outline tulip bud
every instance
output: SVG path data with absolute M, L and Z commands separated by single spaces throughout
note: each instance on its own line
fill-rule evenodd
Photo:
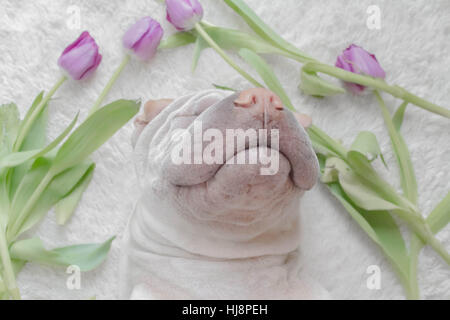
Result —
M 187 31 L 193 29 L 196 23 L 198 23 L 203 17 L 203 9 L 201 5 L 198 0 L 166 0 L 167 12 L 167 19 L 177 30 L 182 31 Z
M 146 61 L 150 59 L 154 56 L 156 52 L 164 32 L 160 24 L 156 21 L 150 17 L 144 17 L 127 30 L 123 38 L 123 46 L 128 49 L 136 56 L 141 60 Z
M 81 80 L 87 77 L 96 70 L 101 62 L 102 57 L 99 53 L 99 48 L 95 41 L 86 30 L 81 34 L 79 38 L 65 49 L 59 59 L 58 64 L 69 76 L 75 80 Z
M 337 67 L 354 73 L 361 74 L 384 79 L 385 77 L 385 72 L 380 65 L 374 55 L 368 52 L 362 48 L 356 45 L 352 44 L 346 49 L 343 52 L 337 59 L 335 66 Z M 353 93 L 358 94 L 363 92 L 366 87 L 358 84 L 352 83 L 346 83 L 346 85 Z

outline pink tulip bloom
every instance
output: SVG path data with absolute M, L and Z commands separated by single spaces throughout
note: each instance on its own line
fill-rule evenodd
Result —
M 63 52 L 58 61 L 58 65 L 72 78 L 75 80 L 80 80 L 84 79 L 93 73 L 97 69 L 101 62 L 102 58 L 101 54 L 99 54 L 99 49 L 94 39 L 90 36 L 89 32 L 84 31 L 77 40 L 68 46 Z
M 123 46 L 128 49 L 136 56 L 141 60 L 146 61 L 150 60 L 155 54 L 162 38 L 164 32 L 160 24 L 155 20 L 150 17 L 144 17 L 128 29 L 123 38 Z
M 336 67 L 355 73 L 384 79 L 386 75 L 384 71 L 378 62 L 375 56 L 362 48 L 354 44 L 353 44 L 343 51 L 343 52 L 337 59 L 335 65 Z M 358 84 L 345 82 L 349 90 L 356 94 L 360 94 L 364 91 L 366 87 Z
M 193 29 L 196 23 L 198 23 L 203 17 L 203 9 L 201 5 L 198 0 L 166 0 L 167 12 L 167 19 L 177 30 L 182 31 L 187 31 Z

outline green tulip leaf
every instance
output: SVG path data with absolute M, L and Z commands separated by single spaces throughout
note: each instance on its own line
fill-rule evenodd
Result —
M 392 210 L 400 209 L 399 206 L 385 199 L 373 188 L 352 171 L 347 171 L 349 172 L 339 174 L 339 181 L 344 191 L 355 204 L 364 209 L 369 211 Z
M 258 37 L 238 30 L 219 27 L 202 24 L 203 28 L 219 47 L 226 50 L 231 50 L 238 51 L 244 48 L 259 54 L 277 54 L 287 56 L 292 58 L 288 53 L 272 45 Z M 203 50 L 209 47 L 209 44 L 204 41 L 203 38 L 197 35 L 196 46 L 195 46 L 193 62 L 193 70 L 195 70 L 198 60 Z
M 0 106 L 0 161 L 3 156 L 11 151 L 12 147 L 17 135 L 20 123 L 19 112 L 17 106 L 13 103 Z
M 6 285 L 3 279 L 2 274 L 3 276 L 3 270 L 1 265 L 0 268 L 0 301 L 7 300 L 9 299 L 9 293 Z
M 40 238 L 35 238 L 17 241 L 11 246 L 10 253 L 12 258 L 19 259 L 31 262 L 36 262 L 53 266 L 69 266 L 73 265 L 79 267 L 81 271 L 89 271 L 98 267 L 106 258 L 115 237 L 113 237 L 103 243 L 99 244 L 85 244 L 68 246 L 51 250 L 46 250 Z
M 8 239 L 14 239 L 22 233 L 30 229 L 43 219 L 49 210 L 59 201 L 69 194 L 75 188 L 86 173 L 92 167 L 92 163 L 87 162 L 76 165 L 55 176 L 41 194 L 38 195 L 38 199 L 27 216 L 22 213 L 24 209 L 40 183 L 47 175 L 52 165 L 52 160 L 48 158 L 38 158 L 24 178 L 17 191 L 10 210 L 11 214 L 7 235 Z
M 28 133 L 23 141 L 19 151 L 26 151 L 41 148 L 45 146 L 47 139 L 48 109 L 46 105 L 38 116 L 34 121 L 30 128 Z M 30 118 L 30 110 L 34 110 L 38 106 L 42 99 L 42 93 L 37 96 L 37 97 L 28 111 L 24 119 L 21 124 L 24 124 L 26 119 Z M 19 129 L 22 130 L 22 128 Z
M 5 226 L 6 226 L 8 219 L 8 212 L 10 203 L 9 202 L 9 198 L 6 186 L 6 181 L 5 177 L 6 175 L 7 174 L 0 172 L 0 233 L 4 225 Z
M 425 245 L 425 244 L 420 238 L 417 234 L 412 234 L 410 242 L 410 286 L 413 293 L 407 296 L 412 299 L 419 299 L 420 297 L 418 284 L 417 279 L 417 271 L 418 259 L 420 252 Z M 434 234 L 438 233 L 442 229 L 450 222 L 450 192 L 447 195 L 426 218 L 427 223 Z
M 339 178 L 340 174 L 344 174 L 351 170 L 350 169 L 343 159 L 342 161 L 342 159 L 335 157 L 330 157 L 326 159 L 321 177 L 321 182 L 326 183 L 326 184 L 339 181 Z
M 401 185 L 404 195 L 415 205 L 417 204 L 418 194 L 418 188 L 413 166 L 408 148 L 400 132 L 404 117 L 404 114 L 408 103 L 404 101 L 397 110 L 392 118 L 380 94 L 375 90 L 375 95 L 379 103 L 382 115 L 390 137 L 391 143 L 397 162 L 399 169 Z M 417 271 L 418 259 L 420 252 L 424 245 L 423 242 L 417 234 L 413 233 L 410 239 L 410 280 L 407 288 L 411 288 L 408 293 L 408 298 L 415 299 L 420 298 L 419 289 L 417 278 Z M 440 214 L 438 210 L 436 216 L 439 225 Z M 431 225 L 432 232 L 437 232 Z M 434 221 L 432 216 L 431 221 Z
M 332 150 L 331 150 L 319 140 L 316 140 L 314 136 L 311 134 L 309 134 L 310 139 L 314 150 L 317 156 L 319 156 L 319 155 L 325 158 L 331 156 L 336 156 L 336 154 L 334 154 Z
M 394 210 L 399 208 L 398 206 L 382 197 L 372 186 L 367 184 L 366 182 L 353 172 L 352 168 L 342 159 L 335 157 L 331 157 L 326 160 L 324 171 L 321 177 L 321 181 L 324 183 L 328 183 L 339 182 L 343 190 L 352 201 L 361 208 L 370 211 Z
M 208 47 L 208 44 L 204 41 L 202 37 L 197 37 L 195 44 L 195 46 L 192 64 L 191 70 L 192 68 L 192 72 L 194 72 L 198 64 L 199 59 L 203 50 Z
M 404 116 L 408 102 L 404 101 L 398 108 L 394 115 L 392 119 L 394 126 L 398 132 L 400 132 L 404 117 Z
M 225 86 L 216 84 L 211 84 L 217 89 L 227 91 L 237 92 L 238 90 Z
M 84 192 L 88 187 L 92 179 L 94 173 L 95 165 L 96 164 L 92 164 L 88 169 L 84 175 L 78 182 L 72 191 L 55 205 L 55 210 L 56 220 L 58 224 L 63 225 L 68 221 L 73 214 L 77 207 L 81 199 Z
M 173 35 L 172 35 L 167 38 L 162 40 L 158 48 L 160 50 L 171 49 L 187 45 L 195 42 L 196 38 L 192 33 L 188 32 L 178 32 Z
M 139 112 L 140 102 L 128 100 L 118 100 L 98 110 L 94 113 L 77 128 L 68 138 L 60 148 L 54 160 L 52 169 L 55 172 L 60 172 L 81 162 L 101 146 L 135 115 Z
M 25 137 L 19 150 L 17 151 L 29 151 L 42 149 L 45 146 L 47 137 L 46 136 L 48 116 L 47 105 L 45 105 L 43 109 L 31 126 L 29 132 Z M 9 169 L 7 177 L 10 195 L 14 194 L 23 177 L 30 167 L 32 163 L 32 159 L 30 161 Z M 41 102 L 45 93 L 42 91 L 37 95 L 28 111 L 27 112 L 20 126 L 19 131 L 23 130 L 22 126 L 31 116 L 33 112 Z
M 307 71 L 302 68 L 301 71 L 301 81 L 299 87 L 305 94 L 313 96 L 322 97 L 330 96 L 338 94 L 341 94 L 346 92 L 344 88 L 337 86 L 326 81 L 320 77 L 315 72 Z
M 7 289 L 5 284 L 0 274 L 0 300 L 4 300 L 7 299 Z M 1 272 L 3 270 L 1 269 L 0 269 Z
M 416 211 L 417 209 L 415 205 L 404 198 L 397 194 L 396 190 L 387 182 L 378 175 L 367 158 L 359 152 L 348 151 L 346 161 L 357 176 L 356 178 L 365 188 L 369 192 L 375 196 L 375 195 L 398 208 L 405 210 L 412 210 Z M 385 207 L 381 210 L 387 210 Z
M 27 151 L 12 153 L 9 154 L 0 159 L 0 168 L 9 168 L 17 166 L 24 163 L 33 158 L 37 157 L 41 150 L 30 150 L 32 151 Z
M 70 124 L 59 136 L 44 148 L 42 149 L 12 153 L 0 159 L 0 168 L 6 168 L 15 167 L 20 165 L 30 160 L 43 156 L 52 150 L 68 135 L 75 125 L 78 118 L 78 113 Z
M 272 45 L 266 41 L 256 36 L 234 29 L 213 26 L 203 25 L 204 29 L 213 40 L 223 49 L 229 50 L 233 50 L 237 51 L 244 48 L 251 50 L 259 54 L 272 54 L 289 55 L 282 50 Z
M 369 161 L 373 161 L 375 159 L 379 156 L 386 167 L 387 167 L 379 145 L 378 141 L 376 137 L 372 132 L 366 131 L 361 131 L 351 146 L 351 150 L 359 152 L 368 158 Z
M 407 146 L 403 138 L 395 126 L 400 127 L 403 118 L 404 110 L 397 113 L 396 125 L 395 125 L 385 104 L 379 93 L 375 91 L 384 120 L 390 136 L 392 146 L 398 163 L 400 174 L 401 185 L 406 197 L 414 204 L 417 204 L 418 192 L 417 183 L 409 151 Z M 400 107 L 400 111 L 407 106 L 403 103 Z
M 352 201 L 344 192 L 338 183 L 328 185 L 329 190 L 339 201 L 350 215 L 374 242 L 378 245 L 389 260 L 402 281 L 406 285 L 409 281 L 409 258 L 404 239 L 397 225 L 389 212 L 385 211 L 369 212 L 362 209 L 354 205 Z
M 31 140 L 29 141 L 33 141 L 33 139 L 37 139 L 38 142 L 37 145 L 32 146 L 31 149 L 35 149 L 41 147 L 45 144 L 45 133 L 46 120 L 48 119 L 44 118 L 46 119 L 41 119 L 41 121 L 40 125 L 38 125 L 38 131 L 34 131 L 35 133 L 39 133 L 39 135 L 38 136 L 28 135 L 29 136 Z M 25 123 L 25 122 L 29 120 L 34 111 L 38 106 L 41 102 L 44 96 L 44 91 L 41 91 L 36 97 L 33 102 L 31 106 L 28 110 L 22 122 L 21 123 L 20 130 L 22 130 Z M 23 150 L 23 146 L 25 145 L 25 139 L 23 145 L 22 143 L 22 148 L 19 150 Z M 42 114 L 40 115 L 45 117 L 48 115 L 46 114 Z M 34 121 L 39 122 L 39 117 Z M 45 107 L 42 109 L 44 110 L 47 108 Z M 31 128 L 29 132 L 33 131 Z M 44 136 L 42 136 L 42 131 L 44 134 Z M 43 124 L 45 125 L 43 128 L 42 125 Z
M 450 191 L 446 196 L 435 208 L 427 217 L 426 220 L 430 227 L 433 233 L 437 233 L 447 225 L 450 221 Z
M 347 151 L 341 144 L 333 139 L 329 136 L 323 131 L 314 125 L 312 125 L 306 130 L 309 136 L 313 145 L 315 152 L 321 154 L 326 157 L 334 157 L 345 158 Z
M 21 182 L 12 200 L 11 206 L 9 212 L 9 230 L 17 218 L 17 216 L 24 207 L 27 201 L 31 196 L 40 183 L 44 178 L 48 171 L 51 165 L 51 159 L 46 157 L 41 157 L 36 159 L 31 167 Z
M 273 45 L 283 50 L 300 58 L 304 63 L 313 59 L 302 52 L 299 49 L 292 45 L 281 37 L 260 19 L 256 14 L 251 8 L 247 6 L 245 2 L 241 0 L 224 0 L 226 4 L 232 8 L 236 13 L 240 15 L 249 26 L 262 38 L 269 42 Z

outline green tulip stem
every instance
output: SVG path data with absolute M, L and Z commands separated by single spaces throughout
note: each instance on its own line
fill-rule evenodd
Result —
M 67 80 L 67 76 L 62 76 L 48 93 L 34 110 L 30 116 L 25 123 L 23 123 L 14 145 L 13 152 L 19 152 L 22 145 L 32 126 L 36 119 L 40 114 L 55 93 L 63 83 Z
M 113 86 L 116 81 L 117 80 L 124 69 L 129 62 L 131 57 L 128 53 L 123 59 L 121 63 L 112 76 L 101 93 L 100 95 L 91 109 L 89 113 L 90 116 L 92 114 L 100 108 L 102 103 Z
M 436 238 L 430 228 L 429 225 L 419 212 L 412 212 L 400 210 L 393 211 L 401 218 L 408 223 L 411 228 L 423 242 L 433 248 L 450 267 L 450 254 L 446 250 L 444 246 Z
M 31 213 L 34 207 L 42 194 L 48 186 L 54 177 L 58 173 L 51 169 L 50 169 L 33 192 L 30 198 L 28 199 L 23 208 L 19 213 L 16 218 L 13 222 L 8 230 L 7 238 L 10 242 L 15 240 L 18 235 L 23 224 Z
M 409 278 L 410 280 L 408 286 L 409 286 L 408 299 L 413 300 L 419 300 L 420 298 L 419 288 L 418 281 L 418 260 L 419 254 L 424 245 L 424 243 L 417 234 L 412 234 L 410 242 L 410 261 Z
M 340 158 L 345 159 L 347 155 L 348 150 L 347 152 L 346 148 L 329 136 L 322 130 L 318 127 L 313 124 L 307 129 L 307 131 L 312 141 L 315 141 L 315 139 L 318 139 L 323 142 L 331 148 Z
M 219 46 L 209 35 L 203 28 L 200 23 L 195 24 L 195 28 L 198 33 L 210 46 L 212 48 L 232 67 L 251 83 L 257 87 L 265 87 L 261 84 L 246 72 L 237 65 Z
M 14 300 L 20 300 L 21 298 L 19 290 L 16 282 L 15 275 L 11 259 L 5 234 L 5 230 L 4 226 L 0 225 L 0 254 L 1 260 L 3 267 L 3 272 L 5 284 L 10 295 Z
M 396 85 L 392 86 L 388 84 L 382 79 L 354 73 L 329 65 L 317 62 L 310 62 L 304 65 L 304 70 L 324 73 L 347 82 L 355 83 L 384 91 L 399 99 L 406 101 L 431 112 L 438 114 L 447 118 L 450 118 L 450 110 L 439 106 L 419 97 Z

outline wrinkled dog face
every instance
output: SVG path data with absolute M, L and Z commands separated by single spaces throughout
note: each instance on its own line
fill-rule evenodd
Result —
M 269 221 L 276 221 L 303 191 L 312 188 L 318 177 L 318 163 L 304 128 L 308 118 L 296 115 L 284 108 L 279 98 L 267 89 L 251 89 L 227 96 L 217 91 L 206 93 L 195 99 L 161 100 L 149 102 L 146 106 L 144 114 L 136 120 L 136 134 L 139 138 L 136 145 L 136 152 L 143 160 L 137 167 L 144 192 L 153 192 L 164 202 L 177 204 L 179 213 L 199 224 L 206 224 L 224 237 L 244 232 L 247 237 L 261 233 Z

